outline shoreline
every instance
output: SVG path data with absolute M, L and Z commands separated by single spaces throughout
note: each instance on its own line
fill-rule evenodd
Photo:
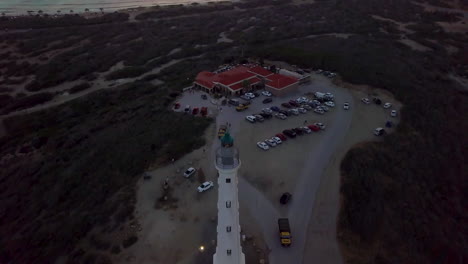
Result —
M 5 17 L 17 17 L 30 16 L 29 11 L 34 15 L 38 15 L 38 11 L 42 11 L 43 15 L 58 15 L 60 10 L 60 15 L 70 14 L 87 15 L 116 12 L 116 11 L 125 12 L 134 12 L 159 6 L 163 7 L 185 5 L 183 6 L 191 5 L 195 3 L 198 5 L 213 4 L 221 4 L 232 3 L 232 0 L 178 0 L 174 2 L 165 1 L 161 2 L 149 1 L 136 4 L 130 4 L 134 2 L 125 2 L 102 4 L 104 3 L 86 4 L 68 4 L 46 5 L 40 5 L 22 8 L 10 7 L 0 8 L 0 14 Z

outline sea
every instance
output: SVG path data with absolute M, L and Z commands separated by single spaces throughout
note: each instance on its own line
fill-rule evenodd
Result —
M 60 9 L 60 14 L 70 13 L 101 12 L 101 7 L 103 12 L 111 12 L 122 9 L 130 9 L 134 8 L 161 5 L 187 4 L 196 3 L 219 2 L 223 0 L 0 0 L 0 15 L 27 15 L 29 11 L 33 11 L 32 14 L 36 14 L 40 9 L 43 13 L 52 14 L 57 14 Z

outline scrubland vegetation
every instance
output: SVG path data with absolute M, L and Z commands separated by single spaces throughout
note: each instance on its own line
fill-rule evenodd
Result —
M 428 263 L 465 257 L 467 245 L 462 232 L 466 216 L 463 201 L 467 187 L 463 177 L 468 158 L 466 131 L 467 94 L 459 89 L 445 75 L 451 72 L 466 75 L 467 35 L 444 32 L 434 21 L 458 21 L 457 15 L 439 12 L 427 13 L 419 6 L 407 1 L 338 0 L 291 6 L 288 2 L 252 1 L 236 4 L 240 10 L 226 4 L 189 7 L 177 7 L 154 9 L 137 17 L 137 22 L 129 23 L 127 14 L 110 14 L 99 18 L 87 19 L 75 16 L 52 17 L 0 18 L 0 28 L 9 28 L 11 33 L 0 35 L 0 46 L 6 50 L 0 57 L 0 93 L 1 115 L 51 100 L 55 94 L 50 88 L 71 81 L 80 81 L 69 93 L 81 91 L 101 73 L 108 80 L 138 77 L 174 59 L 183 60 L 157 73 L 146 75 L 140 81 L 87 95 L 72 102 L 31 114 L 11 117 L 3 120 L 8 135 L 1 138 L 0 209 L 0 262 L 49 263 L 60 255 L 69 254 L 73 263 L 108 261 L 105 257 L 75 246 L 96 226 L 104 227 L 102 232 L 113 232 L 132 217 L 135 196 L 132 186 L 146 167 L 155 162 L 162 164 L 204 144 L 201 135 L 211 120 L 176 114 L 166 109 L 182 89 L 189 85 L 198 71 L 211 70 L 221 63 L 239 59 L 243 49 L 246 56 L 282 60 L 301 66 L 337 71 L 345 81 L 386 89 L 404 104 L 397 132 L 385 137 L 382 142 L 363 144 L 351 150 L 342 162 L 342 206 L 338 226 L 339 238 L 347 263 Z M 103 241 L 110 244 L 94 243 L 100 252 L 116 253 L 136 240 L 131 236 L 123 241 Z M 398 41 L 402 35 L 430 48 L 428 52 L 415 51 Z M 371 14 L 413 24 L 407 27 L 415 33 L 402 32 L 391 22 L 373 19 Z M 30 94 L 11 95 L 16 85 L 23 85 Z M 234 42 L 217 44 L 218 35 L 223 32 Z M 448 54 L 445 45 L 457 47 L 459 52 Z M 156 79 L 165 83 L 156 87 L 147 82 Z M 346 34 L 347 38 L 322 35 L 330 33 Z M 120 62 L 124 63 L 122 69 L 110 70 Z M 179 52 L 167 55 L 176 48 L 180 48 Z

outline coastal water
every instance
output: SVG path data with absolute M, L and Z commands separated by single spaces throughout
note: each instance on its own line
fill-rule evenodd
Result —
M 55 14 L 59 9 L 61 13 L 84 13 L 88 8 L 89 12 L 99 12 L 102 7 L 104 12 L 108 12 L 123 9 L 161 5 L 185 4 L 196 3 L 217 2 L 222 0 L 0 0 L 0 13 L 4 13 L 7 15 L 16 15 L 27 14 L 28 11 L 33 11 L 37 13 L 40 10 L 45 13 L 51 14 Z

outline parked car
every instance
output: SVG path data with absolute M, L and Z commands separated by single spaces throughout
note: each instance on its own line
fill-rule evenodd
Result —
M 282 194 L 280 198 L 280 203 L 283 204 L 283 205 L 288 203 L 292 197 L 292 195 L 290 193 L 286 192 Z
M 247 101 L 250 101 L 252 99 L 250 97 L 244 94 L 245 95 L 241 95 L 240 98 Z
M 324 103 L 326 106 L 330 107 L 334 107 L 335 105 L 332 101 L 328 101 Z
M 268 114 L 272 114 L 273 111 L 269 108 L 264 108 L 263 107 L 262 112 Z
M 249 105 L 240 104 L 236 107 L 236 111 L 241 112 L 239 111 L 243 111 L 249 108 Z
M 287 103 L 283 103 L 280 105 L 286 108 L 291 108 L 292 107 L 291 104 Z
M 257 122 L 256 121 L 256 120 L 255 116 L 246 116 L 245 119 L 250 122 L 253 123 Z
M 206 116 L 208 114 L 208 110 L 207 107 L 202 107 L 200 113 L 202 116 Z
M 343 109 L 345 110 L 349 110 L 350 106 L 351 105 L 347 102 L 346 101 L 343 105 Z
M 313 131 L 316 132 L 320 131 L 320 128 L 318 126 L 314 125 L 308 125 L 307 127 Z
M 362 98 L 361 101 L 365 104 L 370 104 L 370 100 L 367 98 Z
M 253 92 L 253 93 L 255 97 L 259 97 L 260 95 L 261 94 L 257 92 Z
M 265 119 L 270 119 L 272 116 L 272 114 L 264 113 L 260 113 L 259 115 L 263 117 Z
M 329 110 L 329 108 L 327 106 L 323 105 L 321 106 L 320 106 L 323 111 L 328 112 Z
M 263 95 L 269 97 L 273 96 L 272 95 L 271 92 L 267 91 L 263 91 L 262 94 Z
M 185 109 L 184 110 L 185 113 L 190 113 L 191 108 L 190 105 L 186 105 Z
M 266 151 L 267 149 L 268 151 L 269 147 L 265 142 L 257 142 L 257 146 L 262 149 Z
M 374 131 L 374 135 L 379 136 L 384 135 L 386 133 L 384 129 L 380 127 L 376 128 Z
M 287 116 L 281 113 L 277 113 L 276 115 L 275 113 L 275 117 L 279 118 L 279 119 L 283 120 L 287 119 Z
M 322 130 L 324 130 L 326 128 L 325 124 L 318 122 L 313 124 L 318 127 Z
M 299 112 L 298 109 L 294 108 L 292 109 L 290 109 L 290 111 L 292 114 L 297 116 L 298 114 L 299 116 Z
M 304 133 L 304 131 L 299 127 L 291 129 L 298 135 L 303 135 Z
M 312 103 L 313 103 L 317 106 L 320 106 L 321 104 L 321 102 L 317 100 L 313 100 Z
M 175 103 L 174 105 L 174 109 L 179 109 L 181 105 L 179 104 L 181 103 Z
M 276 106 L 271 106 L 273 107 L 270 107 L 271 110 L 277 112 L 281 109 L 280 108 Z
M 281 110 L 277 113 L 280 113 L 286 116 L 290 116 L 291 115 L 289 111 L 290 110 Z
M 385 126 L 388 128 L 389 128 L 393 127 L 393 122 L 389 121 L 387 121 Z
M 323 115 L 324 114 L 324 110 L 320 108 L 318 108 L 314 109 L 314 111 L 315 113 Z
M 296 137 L 296 133 L 292 130 L 287 129 L 283 131 L 283 134 L 291 138 L 295 138 Z
M 257 114 L 258 115 L 254 115 L 254 116 L 256 120 L 256 121 L 260 122 L 264 122 L 264 119 L 261 115 Z
M 228 104 L 235 106 L 238 106 L 240 104 L 239 100 L 235 99 L 230 99 L 228 102 Z
M 307 110 L 312 110 L 313 109 L 312 106 L 305 104 L 304 103 L 301 107 Z
M 265 139 L 265 143 L 271 147 L 275 147 L 277 145 L 275 141 L 271 139 L 267 139 L 266 141 Z
M 193 175 L 196 171 L 196 169 L 192 167 L 188 168 L 184 173 L 183 176 L 187 178 L 188 178 Z
M 196 108 L 193 108 L 192 114 L 195 115 L 197 115 L 199 111 L 199 108 L 195 107 Z
M 392 105 L 392 104 L 387 102 L 387 104 L 386 102 L 383 106 L 383 108 L 387 109 L 391 107 Z
M 199 193 L 205 192 L 206 191 L 212 188 L 213 186 L 214 188 L 214 183 L 212 181 L 208 181 L 203 183 L 197 188 L 197 189 Z
M 219 139 L 223 137 L 225 134 L 227 130 L 227 126 L 225 125 L 221 125 L 218 130 L 218 137 Z
M 244 96 L 249 97 L 247 98 L 252 99 L 256 97 L 254 94 L 249 92 L 250 93 L 245 93 Z
M 311 132 L 313 131 L 309 128 L 305 126 L 306 127 L 302 127 L 302 130 L 307 134 L 313 133 Z
M 303 113 L 303 114 L 307 113 L 307 110 L 304 108 L 301 107 L 297 109 L 299 112 L 299 113 Z
M 287 139 L 287 138 L 284 134 L 280 133 L 276 134 L 275 136 L 279 138 L 283 141 L 286 141 Z
M 295 107 L 298 107 L 299 105 L 295 100 L 291 100 L 290 99 L 289 104 Z
M 267 98 L 263 100 L 262 103 L 264 104 L 271 103 L 273 100 L 271 98 Z
M 202 94 L 201 97 L 203 100 L 207 100 L 207 95 L 206 94 Z
M 271 138 L 277 145 L 282 144 L 282 140 L 278 137 L 276 136 Z
M 397 115 L 397 111 L 396 110 L 392 110 L 390 114 L 392 117 L 396 117 Z

